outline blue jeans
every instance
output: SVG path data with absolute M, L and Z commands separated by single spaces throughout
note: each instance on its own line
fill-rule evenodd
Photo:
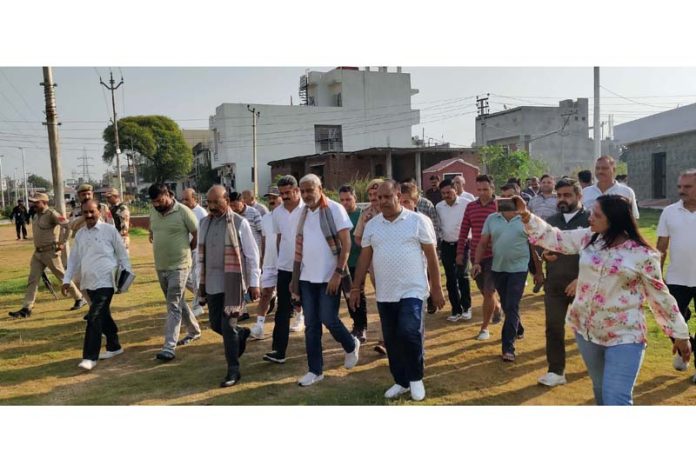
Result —
M 645 354 L 645 344 L 641 343 L 622 344 L 608 347 L 600 345 L 587 341 L 580 335 L 576 334 L 576 341 L 580 352 L 592 380 L 595 399 L 597 405 L 633 405 L 632 392 Z
M 515 354 L 515 349 L 514 344 L 517 336 L 523 334 L 524 330 L 521 323 L 519 308 L 520 302 L 523 295 L 527 275 L 527 271 L 511 273 L 505 272 L 493 272 L 496 290 L 499 295 L 502 308 L 505 314 L 505 318 L 502 330 L 502 354 L 509 353 Z
M 339 318 L 340 288 L 338 293 L 330 296 L 326 292 L 328 283 L 313 283 L 305 281 L 300 281 L 300 292 L 305 322 L 305 340 L 309 371 L 320 376 L 323 372 L 322 337 L 322 324 L 327 328 L 335 340 L 341 344 L 345 352 L 353 352 L 356 347 L 355 340 L 348 330 Z
M 389 362 L 390 371 L 396 383 L 407 389 L 411 381 L 423 380 L 424 367 L 423 335 L 424 331 L 423 318 L 423 300 L 416 298 L 407 298 L 396 302 L 378 302 L 377 305 L 383 333 L 383 337 Z

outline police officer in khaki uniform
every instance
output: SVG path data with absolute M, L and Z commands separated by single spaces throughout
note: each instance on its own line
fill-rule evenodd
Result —
M 126 248 L 128 251 L 129 245 L 130 211 L 127 205 L 121 201 L 119 190 L 112 188 L 105 192 L 105 197 L 110 206 L 110 209 L 114 224 L 116 228 L 119 232 Z
M 77 191 L 78 203 L 72 211 L 69 216 L 71 234 L 71 238 L 74 238 L 77 231 L 85 225 L 85 220 L 82 214 L 82 206 L 85 202 L 93 199 L 93 187 L 89 184 L 83 184 L 79 186 Z M 103 203 L 99 203 L 100 220 L 106 223 L 114 225 L 114 221 L 109 207 Z
M 35 251 L 32 256 L 30 267 L 29 283 L 22 308 L 14 312 L 9 312 L 10 316 L 16 318 L 25 318 L 30 316 L 35 300 L 41 275 L 47 266 L 61 282 L 64 276 L 64 269 L 61 259 L 61 253 L 69 234 L 68 222 L 60 213 L 48 207 L 49 197 L 43 193 L 37 193 L 34 197 L 29 199 L 34 205 L 36 212 L 31 219 Z M 86 304 L 79 289 L 72 283 L 68 292 L 76 300 L 71 310 L 79 309 Z M 60 228 L 60 237 L 56 238 L 56 227 Z

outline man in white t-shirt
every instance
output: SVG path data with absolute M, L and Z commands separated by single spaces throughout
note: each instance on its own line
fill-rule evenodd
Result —
M 198 250 L 197 248 L 192 251 L 192 267 L 187 280 L 186 288 L 193 293 L 194 297 L 191 306 L 192 313 L 196 316 L 200 316 L 204 311 L 203 307 L 199 303 L 198 288 L 200 280 L 200 270 L 198 262 Z M 208 211 L 198 204 L 198 197 L 194 189 L 190 188 L 182 191 L 182 203 L 192 210 L 197 219 L 199 226 L 202 220 L 208 216 Z
M 279 191 L 277 187 L 272 187 L 268 193 L 264 195 L 268 204 L 268 211 L 262 218 L 262 245 L 261 252 L 262 256 L 261 295 L 257 310 L 256 323 L 251 329 L 251 337 L 257 339 L 263 339 L 264 335 L 264 330 L 265 316 L 274 309 L 275 301 L 275 290 L 277 283 L 277 257 L 278 253 L 277 246 L 277 236 L 273 228 L 273 218 L 272 214 L 273 210 L 282 204 Z
M 359 302 L 359 293 L 369 266 L 373 263 L 375 275 L 375 295 L 388 356 L 389 368 L 396 383 L 385 392 L 385 398 L 394 399 L 409 391 L 413 400 L 419 401 L 425 399 L 425 388 L 423 383 L 424 367 L 423 332 L 423 304 L 429 293 L 435 306 L 441 309 L 444 305 L 444 297 L 441 286 L 435 234 L 432 227 L 423 216 L 401 207 L 399 185 L 392 181 L 386 181 L 377 189 L 381 212 L 367 223 L 361 243 L 362 249 L 351 291 L 350 303 L 354 308 Z
M 287 175 L 280 178 L 277 184 L 283 204 L 275 208 L 272 213 L 273 229 L 277 236 L 276 245 L 278 250 L 277 267 L 277 302 L 273 333 L 272 350 L 264 355 L 263 359 L 270 362 L 280 364 L 285 363 L 290 329 L 290 316 L 294 309 L 290 294 L 290 284 L 292 276 L 295 248 L 296 231 L 300 215 L 305 205 L 301 198 L 299 186 L 294 176 Z M 297 315 L 298 320 L 304 323 L 302 315 Z
M 347 265 L 351 245 L 350 231 L 353 226 L 349 217 L 343 206 L 324 195 L 321 180 L 315 174 L 307 174 L 300 181 L 301 195 L 305 205 L 297 227 L 297 246 L 291 291 L 294 298 L 301 301 L 305 319 L 305 341 L 309 371 L 299 381 L 300 386 L 309 386 L 323 379 L 322 326 L 326 327 L 336 341 L 340 343 L 345 353 L 344 367 L 349 369 L 357 365 L 360 343 L 345 326 L 339 317 L 339 310 L 342 282 L 350 280 Z
M 629 187 L 615 181 L 616 171 L 615 159 L 611 156 L 606 155 L 598 158 L 595 164 L 595 170 L 596 184 L 587 187 L 583 189 L 583 205 L 588 211 L 592 211 L 595 201 L 599 196 L 613 194 L 624 196 L 629 200 L 632 206 L 632 211 L 635 218 L 639 219 L 639 214 L 634 191 Z
M 680 311 L 688 323 L 691 315 L 690 305 L 693 300 L 696 304 L 696 254 L 694 240 L 696 233 L 696 169 L 690 169 L 679 174 L 678 187 L 680 200 L 664 209 L 660 217 L 657 229 L 657 248 L 661 253 L 662 270 L 669 249 L 670 261 L 665 279 L 670 292 L 677 301 Z M 680 355 L 676 355 L 673 362 L 675 369 L 682 371 L 687 370 L 687 366 Z

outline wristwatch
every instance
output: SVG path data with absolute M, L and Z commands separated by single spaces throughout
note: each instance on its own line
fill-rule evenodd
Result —
M 338 268 L 338 266 L 335 270 L 335 271 L 338 275 L 342 275 L 344 274 L 344 270 L 342 268 Z

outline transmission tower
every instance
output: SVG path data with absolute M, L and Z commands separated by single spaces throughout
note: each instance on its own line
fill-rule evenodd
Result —
M 82 178 L 84 182 L 90 182 L 91 180 L 90 167 L 94 166 L 88 162 L 94 159 L 87 156 L 86 150 L 87 149 L 83 148 L 83 155 L 77 159 L 81 162 L 80 166 L 82 170 Z

